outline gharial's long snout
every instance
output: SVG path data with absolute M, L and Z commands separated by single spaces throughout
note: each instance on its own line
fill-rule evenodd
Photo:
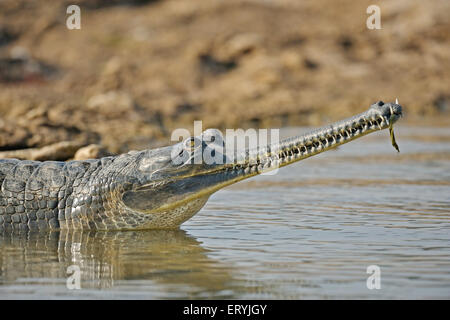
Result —
M 368 134 L 372 132 L 385 129 L 390 128 L 392 144 L 398 150 L 393 133 L 393 125 L 402 115 L 402 107 L 397 103 L 386 103 L 379 101 L 371 105 L 367 111 L 352 117 L 318 129 L 306 134 L 289 138 L 279 143 L 269 145 L 265 147 L 252 150 L 248 150 L 238 158 L 237 163 L 233 164 L 233 167 L 239 166 L 243 171 L 241 176 L 252 175 L 260 173 L 265 170 L 268 170 L 287 165 L 331 149 Z

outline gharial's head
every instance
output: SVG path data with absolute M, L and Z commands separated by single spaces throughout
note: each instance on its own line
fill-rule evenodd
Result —
M 198 136 L 189 137 L 171 146 L 137 152 L 132 155 L 135 161 L 129 165 L 132 170 L 126 174 L 133 178 L 127 189 L 121 195 L 121 200 L 126 207 L 131 210 L 153 215 L 153 223 L 159 228 L 174 228 L 189 218 L 202 208 L 208 198 L 214 191 L 219 189 L 221 184 L 226 184 L 233 173 L 232 171 L 233 165 L 225 155 L 225 141 L 220 131 L 215 129 L 208 129 Z
M 263 172 L 272 170 L 325 151 L 374 131 L 388 128 L 402 115 L 402 107 L 396 103 L 384 103 L 380 101 L 371 106 L 369 110 L 356 116 L 319 129 L 307 134 L 276 142 L 259 148 L 248 149 L 241 152 L 230 150 L 219 130 L 211 129 L 204 131 L 201 135 L 188 138 L 172 146 L 138 152 L 133 155 L 132 171 L 127 174 L 134 178 L 132 184 L 120 196 L 124 206 L 130 210 L 148 214 L 154 217 L 152 224 L 143 227 L 154 228 L 175 228 L 199 211 L 212 193 L 228 185 Z

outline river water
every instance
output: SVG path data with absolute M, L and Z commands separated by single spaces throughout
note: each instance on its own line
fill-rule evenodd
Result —
M 41 299 L 53 298 L 72 299 L 302 299 L 363 299 L 450 298 L 450 128 L 396 126 L 396 137 L 402 153 L 397 153 L 390 144 L 388 131 L 375 133 L 331 151 L 278 170 L 276 175 L 256 177 L 217 192 L 200 212 L 178 230 L 170 231 L 0 234 L 0 299 Z M 283 130 L 282 136 L 296 134 L 306 128 Z M 80 289 L 70 289 L 77 285 L 74 277 L 80 274 Z M 369 266 L 373 266 L 379 272 L 366 273 Z

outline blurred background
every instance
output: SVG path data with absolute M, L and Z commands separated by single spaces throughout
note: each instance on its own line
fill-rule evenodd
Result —
M 39 160 L 54 159 L 87 158 L 170 144 L 171 130 L 182 127 L 192 129 L 194 120 L 203 120 L 203 127 L 230 128 L 306 126 L 322 125 L 363 111 L 376 100 L 394 101 L 397 97 L 405 109 L 404 123 L 448 127 L 450 95 L 450 2 L 446 0 L 419 1 L 411 0 L 382 1 L 268 0 L 88 0 L 84 1 L 24 0 L 1 0 L 0 5 L 0 158 L 9 156 Z M 72 3 L 81 7 L 81 30 L 69 30 L 66 26 L 67 8 Z M 381 8 L 381 30 L 370 30 L 366 27 L 367 7 L 373 3 Z
M 262 175 L 215 193 L 199 215 L 182 225 L 181 230 L 152 232 L 72 233 L 59 232 L 52 234 L 0 233 L 0 298 L 48 298 L 273 299 L 449 299 L 450 287 L 450 116 L 450 0 L 152 0 L 0 0 L 0 158 L 11 157 L 36 160 L 83 159 L 172 144 L 171 133 L 175 128 L 193 129 L 193 120 L 203 120 L 203 128 L 282 128 L 280 136 L 288 136 L 365 111 L 375 100 L 392 101 L 398 98 L 405 115 L 395 128 L 401 154 L 392 149 L 387 130 L 356 141 L 339 150 L 315 157 L 281 170 L 274 176 Z M 82 290 L 66 290 L 67 267 L 76 264 L 82 272 Z M 382 267 L 382 290 L 367 290 L 367 269 L 371 264 Z M 74 4 L 81 8 L 81 30 L 69 30 L 66 26 L 68 6 Z M 367 29 L 369 5 L 380 6 L 382 30 Z

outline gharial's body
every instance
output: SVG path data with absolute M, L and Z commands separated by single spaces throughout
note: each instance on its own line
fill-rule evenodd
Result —
M 389 128 L 401 115 L 401 106 L 391 103 L 384 104 L 381 100 L 364 113 L 301 136 L 292 138 L 254 150 L 247 150 L 231 161 L 225 154 L 223 140 L 216 130 L 207 130 L 199 137 L 192 137 L 172 146 L 152 150 L 136 151 L 114 157 L 83 161 L 53 162 L 20 161 L 13 159 L 0 160 L 0 229 L 27 230 L 70 229 L 110 230 L 117 229 L 154 229 L 175 228 L 199 211 L 212 193 L 228 185 L 268 170 L 278 168 L 333 148 L 374 131 Z M 206 152 L 214 157 L 214 161 L 200 164 L 191 160 Z

